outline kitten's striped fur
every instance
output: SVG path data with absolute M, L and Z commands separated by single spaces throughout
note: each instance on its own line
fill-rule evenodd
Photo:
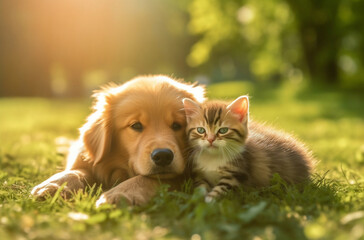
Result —
M 204 187 L 208 192 L 205 201 L 210 201 L 241 185 L 257 187 L 268 185 L 273 174 L 278 173 L 286 182 L 295 183 L 301 182 L 309 178 L 313 165 L 312 156 L 305 146 L 286 133 L 274 130 L 263 125 L 248 120 L 248 97 L 242 96 L 229 105 L 225 102 L 209 101 L 200 105 L 189 99 L 184 99 L 184 106 L 187 118 L 187 136 L 192 149 L 193 178 L 196 186 Z

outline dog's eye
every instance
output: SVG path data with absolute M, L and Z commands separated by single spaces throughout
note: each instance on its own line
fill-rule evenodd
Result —
M 131 128 L 133 128 L 133 130 L 140 132 L 143 130 L 143 125 L 139 122 L 137 122 L 133 124 L 132 123 Z
M 177 131 L 181 129 L 183 127 L 178 123 L 174 122 L 171 127 L 174 131 Z

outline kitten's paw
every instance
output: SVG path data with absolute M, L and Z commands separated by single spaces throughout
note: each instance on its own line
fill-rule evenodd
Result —
M 216 198 L 208 195 L 205 197 L 205 202 L 208 203 L 212 203 L 216 202 Z

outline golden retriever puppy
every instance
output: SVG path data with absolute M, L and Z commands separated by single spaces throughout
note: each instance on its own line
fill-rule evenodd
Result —
M 76 144 L 71 146 L 65 171 L 56 174 L 34 188 L 31 193 L 38 198 L 43 198 L 47 195 L 53 195 L 62 185 L 66 184 L 61 194 L 66 197 L 72 192 L 83 189 L 88 185 L 99 184 L 106 190 L 97 202 L 97 206 L 103 203 L 116 203 L 122 198 L 126 199 L 130 204 L 143 204 L 149 201 L 154 195 L 161 181 L 176 186 L 182 182 L 186 164 L 186 137 L 185 133 L 186 119 L 182 102 L 182 98 L 191 98 L 199 102 L 204 101 L 204 88 L 180 82 L 164 76 L 149 76 L 136 78 L 119 86 L 108 86 L 94 95 L 96 99 L 93 107 L 94 111 L 87 119 L 86 123 L 80 128 L 80 136 Z

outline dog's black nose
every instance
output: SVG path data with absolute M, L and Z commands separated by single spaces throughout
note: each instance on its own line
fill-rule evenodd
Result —
M 169 165 L 172 161 L 174 157 L 174 156 L 173 152 L 169 149 L 163 148 L 165 149 L 156 149 L 151 153 L 151 157 L 155 164 L 159 166 L 165 166 Z

